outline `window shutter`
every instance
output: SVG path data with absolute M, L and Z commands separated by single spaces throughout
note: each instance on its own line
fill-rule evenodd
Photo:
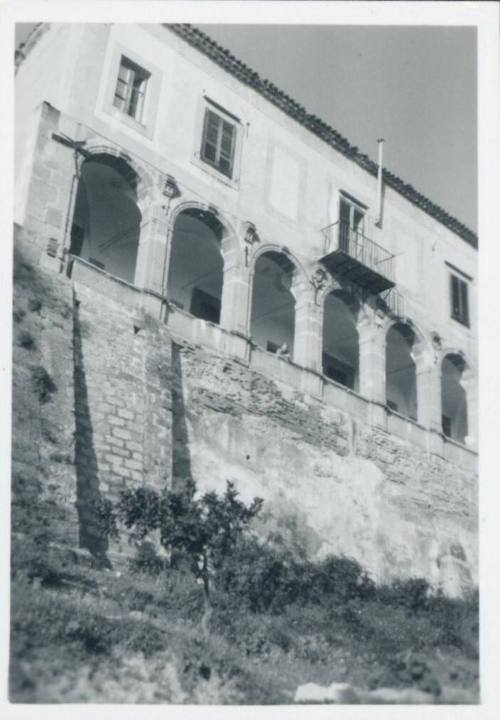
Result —
M 219 119 L 217 115 L 211 111 L 207 109 L 205 116 L 204 130 L 202 152 L 202 157 L 212 163 L 215 163 L 217 159 L 217 152 L 219 128 Z
M 348 225 L 350 224 L 350 206 L 345 200 L 341 199 L 340 202 L 340 219 L 341 223 Z
M 461 309 L 462 321 L 467 325 L 469 325 L 469 320 L 468 297 L 468 287 L 465 281 L 460 281 L 461 297 Z
M 459 279 L 455 276 L 451 274 L 451 300 L 452 316 L 455 318 L 459 318 L 460 314 L 460 298 Z
M 236 140 L 236 126 L 213 111 L 207 108 L 205 113 L 201 153 L 202 159 L 215 167 L 221 172 L 230 177 L 232 177 Z
M 235 127 L 226 121 L 222 121 L 222 128 L 220 144 L 220 156 L 219 163 L 222 171 L 229 175 L 232 173 L 232 167 L 234 148 Z
M 141 122 L 144 108 L 144 104 L 148 81 L 150 73 L 134 63 L 124 56 L 122 56 L 118 74 L 113 103 L 121 112 L 125 113 L 139 122 Z
M 117 81 L 114 100 L 114 105 L 124 112 L 126 112 L 131 90 L 132 79 L 133 71 L 122 63 L 120 66 Z

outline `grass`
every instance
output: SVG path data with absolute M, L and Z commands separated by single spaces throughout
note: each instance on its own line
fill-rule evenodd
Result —
M 414 687 L 432 694 L 435 702 L 445 702 L 444 688 L 467 689 L 466 702 L 477 702 L 478 677 L 477 658 L 477 597 L 464 601 L 433 598 L 423 607 L 413 610 L 395 591 L 391 600 L 388 588 L 367 598 L 336 602 L 334 595 L 317 604 L 293 602 L 277 611 L 254 613 L 216 596 L 208 634 L 199 628 L 203 610 L 202 589 L 190 575 L 176 569 L 153 574 L 130 569 L 104 571 L 74 563 L 70 550 L 53 546 L 41 535 L 36 541 L 14 536 L 12 561 L 11 700 L 15 702 L 139 702 L 276 704 L 291 702 L 296 687 L 309 681 L 328 686 L 333 681 L 350 683 L 366 690 L 382 687 Z

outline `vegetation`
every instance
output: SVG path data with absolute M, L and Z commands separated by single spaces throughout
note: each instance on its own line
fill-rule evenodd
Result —
M 223 495 L 159 494 L 145 489 L 124 493 L 115 508 L 106 502 L 100 510 L 104 529 L 112 535 L 125 534 L 136 549 L 126 568 L 100 571 L 68 549 L 50 542 L 49 534 L 33 521 L 36 537 L 14 534 L 12 572 L 11 700 L 22 702 L 160 702 L 187 703 L 291 703 L 297 685 L 313 681 L 325 686 L 336 680 L 368 689 L 380 687 L 415 687 L 432 694 L 436 702 L 476 702 L 478 681 L 477 594 L 459 602 L 435 594 L 424 580 L 412 580 L 378 588 L 354 560 L 333 556 L 317 562 L 305 561 L 275 542 L 262 543 L 252 534 L 250 520 L 259 513 L 261 501 L 245 506 L 230 483 Z M 206 632 L 200 632 L 206 614 L 207 572 L 211 613 Z M 455 689 L 458 699 L 450 700 L 450 688 Z
M 222 567 L 241 539 L 250 522 L 260 511 L 263 501 L 256 497 L 248 508 L 239 499 L 233 483 L 228 482 L 225 494 L 219 498 L 215 492 L 209 492 L 196 499 L 194 483 L 190 482 L 180 491 L 168 490 L 161 496 L 152 489 L 140 488 L 123 492 L 118 507 L 118 515 L 130 531 L 132 539 L 141 541 L 152 532 L 159 530 L 161 544 L 168 554 L 174 567 L 182 557 L 186 558 L 194 577 L 202 581 L 206 602 L 210 603 L 211 576 Z

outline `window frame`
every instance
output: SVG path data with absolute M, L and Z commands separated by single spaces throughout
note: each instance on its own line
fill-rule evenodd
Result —
M 224 114 L 212 107 L 208 106 L 205 109 L 200 151 L 200 157 L 202 161 L 210 165 L 219 172 L 232 180 L 235 162 L 236 142 L 236 138 L 238 130 L 236 123 L 232 121 Z M 230 145 L 229 153 L 223 148 L 224 140 L 224 135 L 226 128 L 230 128 L 231 132 L 229 141 Z M 214 157 L 212 160 L 207 153 L 207 146 L 214 148 Z M 216 135 L 215 142 L 209 140 L 209 132 L 215 130 Z M 216 126 L 209 127 L 213 118 L 216 118 Z M 226 171 L 222 166 L 223 162 L 228 162 L 228 168 Z
M 358 248 L 362 247 L 365 236 L 365 222 L 368 216 L 368 207 L 348 193 L 340 190 L 338 198 L 338 211 L 337 215 L 338 233 L 338 248 L 357 257 Z M 347 223 L 346 218 L 342 219 L 342 206 L 348 207 L 349 218 Z M 357 212 L 360 219 L 356 226 L 354 221 Z
M 191 162 L 201 170 L 210 175 L 219 182 L 236 190 L 239 189 L 243 139 L 245 133 L 243 124 L 237 116 L 225 109 L 221 103 L 211 98 L 203 91 L 198 100 L 196 119 L 193 130 L 194 131 Z M 208 111 L 212 112 L 234 127 L 232 172 L 230 177 L 213 162 L 204 158 L 205 119 Z
M 342 202 L 349 207 L 349 230 L 355 233 L 364 236 L 365 227 L 365 223 L 368 208 L 358 200 L 343 191 L 340 191 L 338 203 L 338 220 L 340 224 L 342 222 L 341 213 Z M 355 227 L 354 222 L 354 218 L 356 211 L 361 216 L 361 220 Z
M 462 276 L 456 272 L 450 271 L 449 276 L 450 313 L 452 319 L 470 329 L 470 311 L 469 288 L 469 282 Z
M 151 72 L 132 60 L 126 54 L 121 54 L 115 86 L 115 90 L 113 100 L 113 106 L 139 124 L 144 125 L 143 121 L 146 114 L 146 109 L 148 98 L 148 88 L 151 76 Z M 118 94 L 118 89 L 121 82 L 125 87 L 125 94 L 123 97 Z M 121 77 L 122 69 L 129 73 L 129 77 L 125 80 Z
M 119 42 L 114 42 L 110 48 L 109 60 L 104 67 L 102 84 L 98 96 L 96 110 L 96 116 L 108 123 L 111 117 L 119 125 L 121 129 L 128 133 L 129 129 L 153 142 L 157 126 L 158 110 L 159 106 L 163 72 L 146 58 L 138 54 L 131 48 Z M 119 72 L 121 65 L 122 57 L 126 58 L 145 72 L 149 73 L 148 84 L 142 115 L 141 122 L 122 110 L 114 104 Z

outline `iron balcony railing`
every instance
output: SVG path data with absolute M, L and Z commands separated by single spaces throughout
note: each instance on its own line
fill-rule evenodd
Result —
M 327 256 L 339 251 L 393 282 L 394 278 L 393 255 L 387 250 L 368 238 L 361 232 L 352 228 L 347 222 L 338 221 L 322 229 L 324 240 L 324 255 Z
M 381 294 L 381 299 L 386 307 L 394 317 L 404 317 L 406 313 L 404 296 L 394 287 Z

